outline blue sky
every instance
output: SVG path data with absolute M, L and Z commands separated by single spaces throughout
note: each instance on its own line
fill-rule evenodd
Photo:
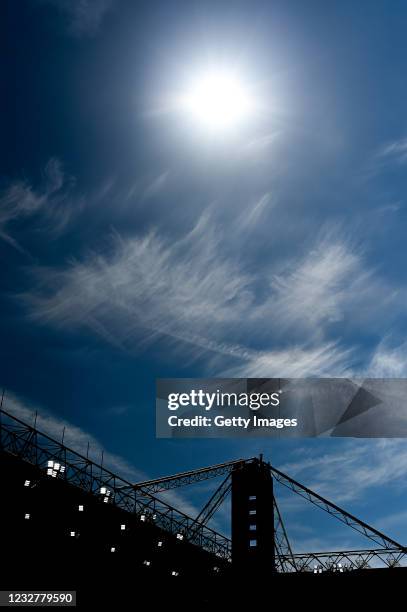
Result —
M 406 376 L 405 243 L 407 177 L 407 81 L 405 77 L 407 9 L 404 2 L 252 2 L 127 2 L 123 0 L 41 0 L 1 3 L 2 64 L 0 202 L 1 382 L 8 391 L 8 407 L 28 418 L 38 408 L 43 427 L 56 434 L 65 423 L 72 444 L 83 448 L 89 438 L 95 453 L 103 447 L 112 466 L 135 477 L 154 476 L 263 452 L 271 461 L 405 542 L 407 445 L 401 440 L 316 440 L 267 442 L 156 440 L 154 432 L 155 378 L 160 377 L 239 376 Z M 229 66 L 242 74 L 259 107 L 244 125 L 227 133 L 208 133 L 172 104 L 186 78 L 213 64 Z M 287 505 L 288 528 L 299 547 L 353 545 L 321 526 L 319 542 L 311 535 L 307 511 Z M 199 494 L 184 492 L 179 500 L 186 507 L 199 505 Z

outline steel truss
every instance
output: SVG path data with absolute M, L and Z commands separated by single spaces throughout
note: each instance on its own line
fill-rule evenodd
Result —
M 274 528 L 275 550 L 275 554 L 276 570 L 279 572 L 294 572 L 298 571 L 296 560 L 291 548 L 285 528 L 276 500 L 275 496 L 273 496 L 274 516 Z
M 325 571 L 336 572 L 366 569 L 382 564 L 389 568 L 399 567 L 406 556 L 406 552 L 397 548 L 393 549 L 371 549 L 348 551 L 340 551 L 309 553 L 295 554 L 293 555 L 296 566 L 296 571 L 305 572 L 314 572 Z
M 231 561 L 231 540 L 206 525 L 231 490 L 230 478 L 233 471 L 253 462 L 262 463 L 258 458 L 240 459 L 161 478 L 135 483 L 130 483 L 102 466 L 76 452 L 0 408 L 0 451 L 4 451 L 40 468 L 45 477 L 48 461 L 55 461 L 63 465 L 66 470 L 57 476 L 97 497 L 103 487 L 110 491 L 109 502 L 124 510 L 151 522 L 173 535 L 182 534 L 186 541 L 194 544 L 226 561 Z M 273 500 L 276 571 L 281 572 L 336 572 L 365 569 L 380 564 L 390 568 L 396 567 L 406 560 L 407 548 L 267 463 L 273 479 L 346 525 L 371 540 L 378 548 L 371 549 L 293 554 L 275 496 Z M 226 476 L 197 517 L 193 519 L 153 494 L 220 476 Z
M 241 466 L 259 460 L 255 457 L 247 459 L 239 459 L 211 466 L 160 478 L 136 483 L 132 487 L 137 489 L 141 489 L 150 493 L 154 493 L 195 483 L 225 475 L 226 474 L 230 475 L 233 469 L 237 469 Z
M 407 553 L 407 549 L 397 542 L 346 511 L 298 482 L 272 466 L 269 466 L 271 473 L 277 481 L 297 494 L 334 517 L 341 522 L 368 538 L 381 548 L 388 550 L 397 549 Z
M 202 524 L 206 525 L 216 511 L 231 491 L 232 486 L 230 480 L 229 473 L 216 490 L 196 518 L 196 522 Z
M 149 491 L 135 487 L 129 482 L 102 466 L 60 443 L 2 409 L 0 409 L 0 450 L 8 453 L 40 468 L 45 478 L 49 461 L 57 462 L 65 467 L 64 473 L 58 473 L 58 477 L 96 496 L 100 495 L 103 487 L 110 491 L 109 502 L 120 508 L 153 523 L 173 535 L 182 534 L 185 541 L 189 541 L 227 561 L 231 560 L 231 541 L 227 538 L 154 496 Z

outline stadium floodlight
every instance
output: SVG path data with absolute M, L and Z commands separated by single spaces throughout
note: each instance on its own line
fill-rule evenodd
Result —
M 125 524 L 121 524 L 120 528 L 123 532 L 126 528 L 126 525 Z
M 163 545 L 163 541 L 159 541 L 157 545 L 158 547 L 162 547 Z
M 104 503 L 108 503 L 110 495 L 111 495 L 111 491 L 104 486 L 103 485 L 100 489 L 100 494 L 105 497 L 104 498 L 103 501 Z
M 52 477 L 55 478 L 57 477 L 58 473 L 64 473 L 65 471 L 65 466 L 58 462 L 55 462 L 51 460 L 50 459 L 47 463 L 47 475 Z
M 111 547 L 110 551 L 112 552 L 112 553 L 116 551 L 116 548 L 115 547 Z
M 76 536 L 76 532 L 75 531 L 71 531 L 70 534 L 71 537 L 75 537 Z
M 145 522 L 146 520 L 146 515 L 144 514 L 140 516 L 140 521 Z
M 179 574 L 179 572 L 174 570 L 171 572 L 172 577 L 173 576 L 178 576 Z
M 150 566 L 151 564 L 152 563 L 148 560 L 144 560 L 143 563 L 145 566 Z
M 178 540 L 183 540 L 184 538 L 183 534 L 179 533 L 178 532 L 176 536 Z
M 29 487 L 31 482 L 30 480 L 25 480 L 24 485 L 25 487 Z
M 81 512 L 85 511 L 84 510 L 84 506 L 83 505 L 79 505 L 78 507 L 78 511 Z
M 25 519 L 30 519 L 30 514 L 29 513 L 25 513 Z

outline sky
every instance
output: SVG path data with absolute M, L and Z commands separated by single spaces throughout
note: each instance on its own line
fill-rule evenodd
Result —
M 361 376 L 398 377 L 406 376 L 406 289 L 407 101 L 406 56 L 407 7 L 403 1 L 335 2 L 290 0 L 131 2 L 124 0 L 6 0 L 1 3 L 0 225 L 1 385 L 7 390 L 5 407 L 29 420 L 37 409 L 41 426 L 58 437 L 65 425 L 67 441 L 81 451 L 89 439 L 96 458 L 104 448 L 107 463 L 134 481 L 262 453 L 269 461 L 402 542 L 407 542 L 406 518 L 407 446 L 404 440 L 156 440 L 155 435 L 155 379 L 161 377 L 242 377 Z M 178 103 L 186 83 L 210 66 L 228 67 L 240 76 L 255 103 L 253 113 L 240 125 L 226 131 L 206 129 Z M 351 534 L 340 535 L 282 495 L 288 532 L 298 550 L 344 548 L 358 545 Z M 181 506 L 196 513 L 206 491 L 173 493 Z

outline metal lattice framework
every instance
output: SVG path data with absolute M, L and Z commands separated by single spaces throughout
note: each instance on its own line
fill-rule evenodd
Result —
M 172 534 L 182 534 L 185 540 L 193 543 L 227 561 L 231 559 L 231 543 L 228 538 L 201 523 L 154 496 L 148 491 L 134 485 L 105 468 L 53 439 L 5 411 L 0 410 L 0 449 L 41 469 L 45 475 L 49 461 L 57 462 L 65 467 L 65 471 L 57 476 L 87 492 L 98 496 L 103 486 L 110 491 L 109 502 L 126 511 L 154 522 L 159 527 Z
M 280 572 L 294 572 L 298 571 L 297 563 L 292 551 L 291 547 L 281 515 L 277 504 L 275 495 L 273 499 L 274 513 L 274 530 L 276 561 L 276 569 Z
M 174 475 L 140 482 L 130 486 L 151 493 L 155 493 L 195 483 L 225 475 L 230 475 L 233 469 L 237 469 L 245 464 L 257 461 L 257 458 L 239 459 L 195 470 L 184 472 Z
M 296 571 L 308 572 L 331 571 L 344 571 L 366 569 L 374 567 L 379 564 L 389 568 L 400 566 L 405 558 L 405 553 L 401 550 L 396 548 L 394 549 L 366 549 L 350 551 L 340 551 L 309 553 L 295 554 L 293 555 L 296 566 Z
M 371 540 L 382 548 L 388 550 L 397 549 L 407 552 L 407 549 L 397 542 L 346 511 L 298 482 L 270 465 L 270 470 L 275 479 L 280 483 L 292 491 L 326 512 L 338 520 Z
M 262 458 L 239 459 L 174 475 L 136 483 L 130 483 L 97 463 L 69 448 L 0 408 L 0 449 L 37 467 L 45 473 L 49 461 L 56 461 L 64 466 L 65 470 L 57 476 L 87 492 L 98 495 L 103 487 L 110 491 L 109 502 L 126 511 L 153 522 L 158 527 L 174 535 L 182 534 L 185 540 L 217 556 L 220 560 L 231 561 L 231 540 L 206 525 L 231 491 L 231 473 L 251 463 L 260 463 L 267 466 L 274 480 L 370 540 L 377 548 L 371 549 L 307 553 L 293 553 L 275 496 L 273 497 L 274 539 L 276 571 L 285 573 L 298 572 L 339 572 L 364 569 L 380 565 L 389 568 L 400 566 L 407 561 L 407 548 L 381 532 L 300 483 L 269 464 L 263 464 Z M 155 496 L 156 493 L 222 476 L 224 478 L 196 518 L 192 518 Z

